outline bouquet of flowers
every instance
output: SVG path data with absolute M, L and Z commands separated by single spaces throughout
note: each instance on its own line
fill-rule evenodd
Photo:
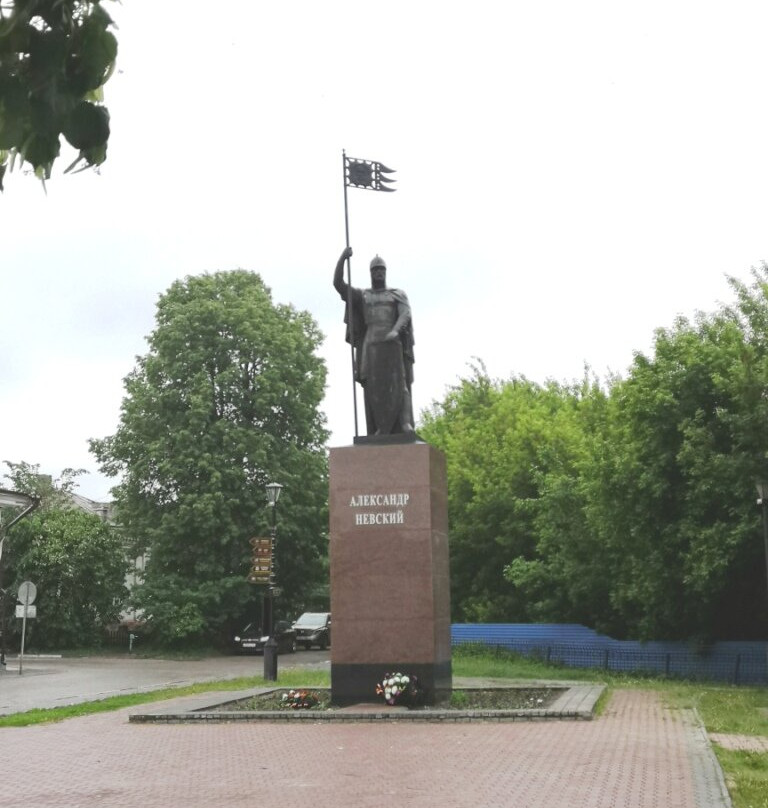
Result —
M 422 703 L 424 699 L 424 691 L 416 676 L 399 673 L 386 673 L 381 683 L 376 684 L 376 694 L 383 696 L 387 704 L 394 706 L 416 706 Z
M 300 709 L 310 709 L 319 705 L 319 699 L 316 693 L 305 690 L 290 690 L 282 695 L 281 708 Z

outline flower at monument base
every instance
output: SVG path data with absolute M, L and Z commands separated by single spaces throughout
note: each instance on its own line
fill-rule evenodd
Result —
M 280 707 L 294 709 L 311 709 L 319 704 L 319 699 L 316 693 L 305 690 L 290 690 L 286 693 L 283 693 Z
M 394 706 L 415 706 L 423 703 L 425 693 L 418 681 L 417 677 L 397 672 L 398 673 L 385 673 L 381 683 L 376 685 L 376 694 L 383 696 L 387 704 Z

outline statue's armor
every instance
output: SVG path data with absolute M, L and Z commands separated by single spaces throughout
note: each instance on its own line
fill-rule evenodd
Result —
M 398 304 L 393 294 L 388 289 L 380 290 L 368 289 L 363 291 L 363 313 L 366 329 L 360 360 L 360 381 L 364 382 L 368 376 L 368 347 L 371 343 L 384 342 L 387 334 L 394 328 L 398 318 Z
M 375 342 L 382 341 L 395 325 L 398 315 L 398 304 L 391 292 L 387 290 L 364 290 L 364 315 L 369 341 Z

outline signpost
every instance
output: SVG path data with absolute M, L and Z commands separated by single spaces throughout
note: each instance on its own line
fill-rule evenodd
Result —
M 25 645 L 26 623 L 28 618 L 36 617 L 36 607 L 32 606 L 36 598 L 37 592 L 35 584 L 29 581 L 25 581 L 19 586 L 18 593 L 18 598 L 21 602 L 21 607 L 17 606 L 16 615 L 22 617 L 22 633 L 19 660 L 19 675 L 22 675 L 24 649 Z M 18 615 L 21 609 L 22 614 Z
M 271 538 L 254 537 L 250 539 L 250 544 L 253 549 L 252 556 L 252 566 L 247 579 L 250 583 L 268 585 L 272 584 L 272 561 L 273 543 Z
M 29 581 L 25 581 L 19 586 L 18 593 L 18 599 L 23 604 L 33 604 L 36 598 L 37 590 L 35 584 Z

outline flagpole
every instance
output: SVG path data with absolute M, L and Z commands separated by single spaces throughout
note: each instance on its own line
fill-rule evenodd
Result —
M 353 299 L 351 279 L 351 259 L 347 256 L 347 283 L 348 287 L 347 298 L 347 320 L 349 331 L 351 351 L 352 379 L 353 407 L 354 416 L 355 438 L 359 437 L 355 373 L 355 341 L 353 309 Z M 349 230 L 348 203 L 346 169 L 346 152 L 342 149 L 343 163 L 344 211 L 345 219 L 345 225 L 346 247 L 350 247 Z

